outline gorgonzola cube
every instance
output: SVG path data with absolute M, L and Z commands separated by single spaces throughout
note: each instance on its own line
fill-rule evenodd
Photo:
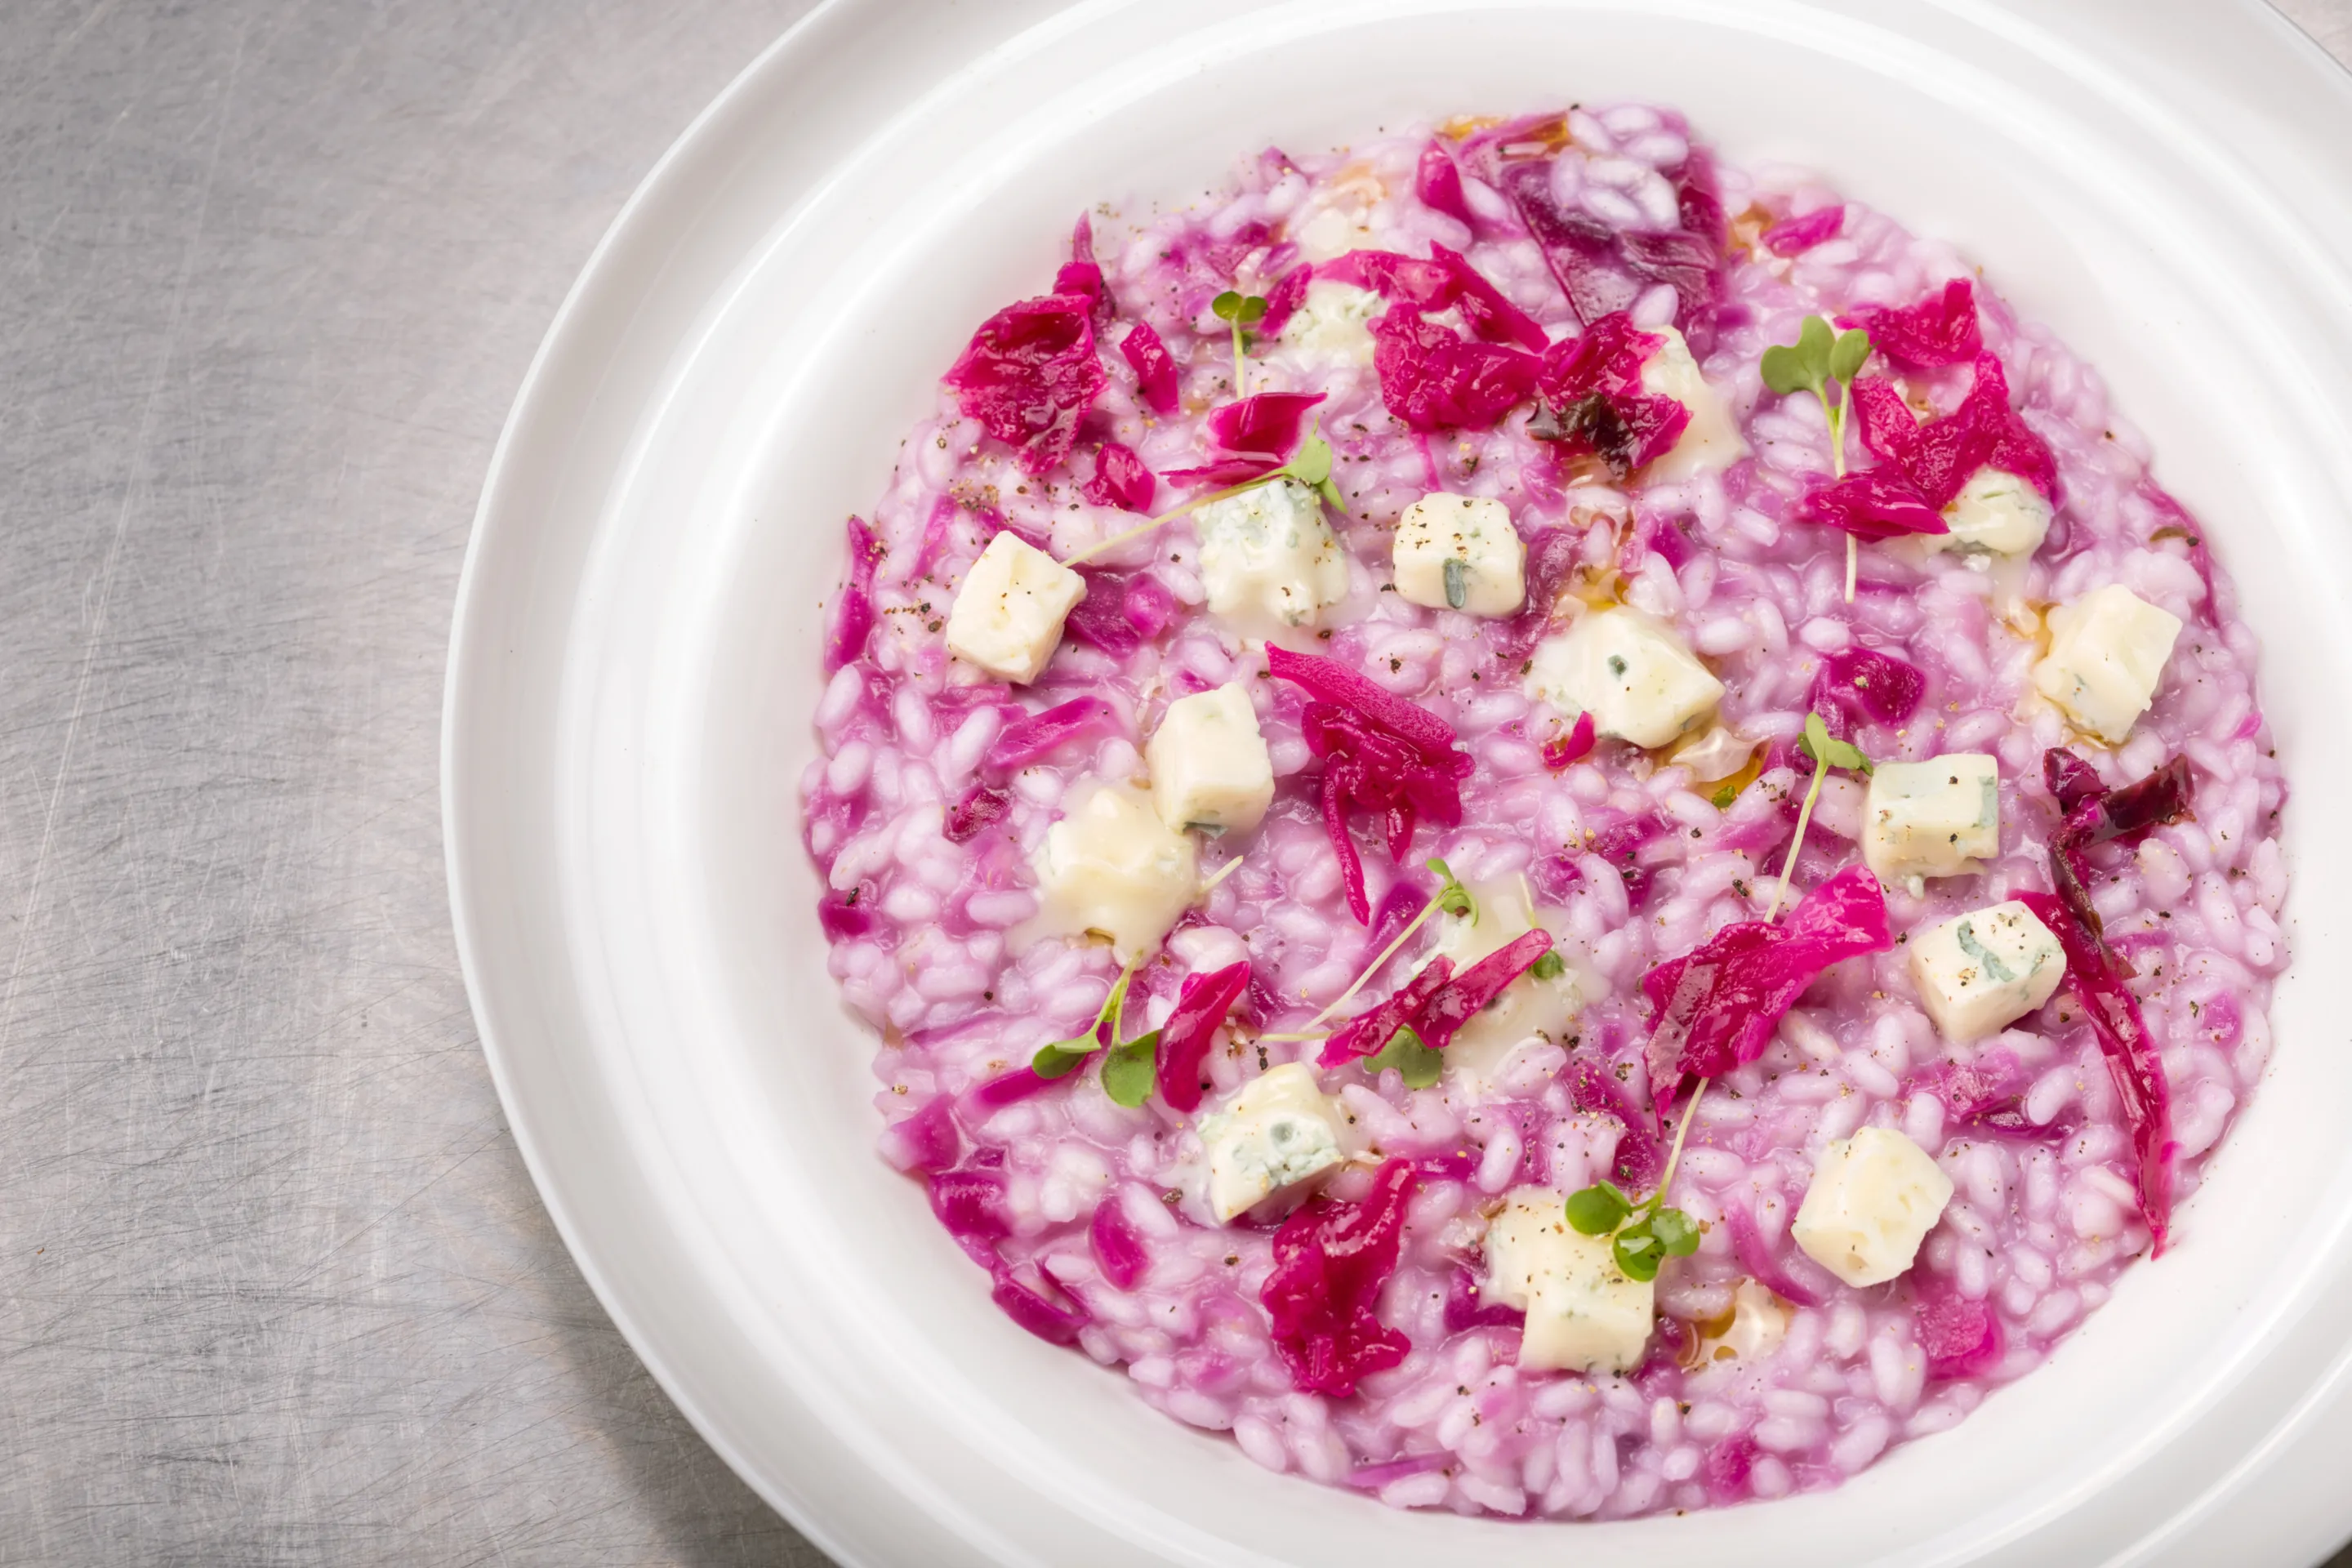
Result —
M 1392 548 L 1396 590 L 1409 602 L 1432 608 L 1461 610 L 1476 616 L 1494 617 L 1515 614 L 1524 603 L 1525 546 L 1503 501 L 1434 491 L 1408 506 L 1398 525 Z
M 2110 584 L 2047 612 L 2051 649 L 2033 669 L 2034 687 L 2066 713 L 2077 728 L 2113 744 L 2121 744 L 2152 700 L 2182 623 L 2166 610 L 2143 601 L 2123 585 Z
M 997 678 L 1023 685 L 1036 679 L 1058 645 L 1066 617 L 1086 595 L 1083 577 L 1007 531 L 993 537 L 968 571 L 950 608 L 944 637 L 951 654 Z
M 1514 1189 L 1489 1225 L 1485 1242 L 1486 1274 L 1482 1297 L 1524 1310 L 1527 1315 L 1517 1364 L 1524 1369 L 1619 1373 L 1638 1366 L 1644 1357 L 1654 1320 L 1654 1283 L 1631 1280 L 1616 1268 L 1609 1237 L 1584 1237 L 1569 1225 L 1560 1192 L 1540 1188 Z
M 1286 359 L 1304 363 L 1367 365 L 1371 363 L 1374 343 L 1368 323 L 1385 308 L 1378 293 L 1346 283 L 1318 279 L 1311 280 L 1300 303 L 1284 325 L 1277 341 L 1277 351 Z
M 1643 478 L 1654 482 L 1679 483 L 1699 475 L 1721 472 L 1748 451 L 1722 396 L 1706 382 L 1684 337 L 1672 325 L 1651 329 L 1666 340 L 1644 363 L 1641 374 L 1642 391 L 1647 395 L 1671 397 L 1683 404 L 1691 416 L 1675 446 L 1646 467 Z
M 2059 940 L 2023 902 L 2011 900 L 1969 912 L 1910 936 L 1906 943 L 1910 972 L 1924 1005 L 1948 1040 L 1963 1044 L 1992 1035 L 2046 1003 L 2065 973 L 2065 956 Z
M 1271 636 L 1282 629 L 1313 626 L 1322 608 L 1345 597 L 1349 584 L 1346 558 L 1322 515 L 1320 498 L 1309 488 L 1287 478 L 1201 508 L 1193 515 L 1207 606 L 1244 636 Z
M 1869 778 L 1864 814 L 1863 852 L 1870 869 L 1885 883 L 1909 877 L 1948 877 L 1973 871 L 1999 849 L 1999 767 L 1997 758 L 1986 753 L 1952 753 L 1918 763 L 1880 763 Z
M 1672 627 L 1634 608 L 1622 605 L 1582 614 L 1566 633 L 1545 640 L 1536 650 L 1526 683 L 1529 693 L 1567 713 L 1591 712 L 1598 733 L 1645 747 L 1664 746 L 1712 715 L 1726 689 L 1692 653 Z
M 2049 501 L 2028 480 L 2004 470 L 1988 467 L 1979 468 L 1942 513 L 1948 533 L 1921 537 L 1931 547 L 2021 556 L 2031 555 L 2043 542 L 2053 514 Z
M 1792 1240 L 1811 1258 L 1851 1286 L 1865 1287 L 1891 1280 L 1909 1268 L 1924 1238 L 1937 1222 L 1954 1190 L 1952 1181 L 1918 1145 L 1900 1131 L 1864 1126 L 1850 1138 L 1831 1142 L 1823 1152 L 1791 1227 Z
M 1559 1043 L 1581 1005 L 1578 975 L 1564 964 L 1551 976 L 1524 973 L 1457 1030 L 1443 1055 L 1446 1071 L 1471 1093 L 1486 1093 L 1506 1070 L 1519 1047 L 1538 1038 Z M 1471 889 L 1476 905 L 1472 916 L 1441 915 L 1433 953 L 1448 958 L 1458 971 L 1486 957 L 1535 927 L 1535 923 L 1522 881 L 1515 879 L 1479 883 Z
M 1063 934 L 1094 931 L 1108 937 L 1123 964 L 1148 955 L 1190 904 L 1197 889 L 1197 858 L 1192 839 L 1165 825 L 1147 796 L 1127 785 L 1097 784 L 1074 793 L 1065 816 L 1048 828 L 1034 861 L 1041 894 L 1040 929 Z
M 1243 1087 L 1221 1111 L 1203 1118 L 1198 1130 L 1207 1156 L 1209 1204 L 1219 1224 L 1228 1223 L 1272 1196 L 1331 1169 L 1341 1162 L 1338 1123 L 1311 1068 L 1299 1062 L 1272 1068 Z
M 1196 826 L 1225 831 L 1253 829 L 1263 818 L 1274 795 L 1274 779 L 1270 759 L 1246 687 L 1238 681 L 1172 701 L 1146 747 L 1155 804 L 1165 825 L 1177 830 Z

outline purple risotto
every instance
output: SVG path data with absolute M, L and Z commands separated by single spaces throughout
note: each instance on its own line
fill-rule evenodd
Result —
M 1717 165 L 1675 113 L 1628 105 L 1425 129 L 1320 155 L 1258 154 L 1207 203 L 1144 222 L 1105 207 L 1080 220 L 1060 270 L 979 325 L 904 448 L 830 604 L 819 761 L 803 783 L 833 975 L 878 1036 L 882 1154 L 911 1176 L 1013 1325 L 1119 1369 L 1167 1415 L 1230 1435 L 1255 1462 L 1408 1507 L 1562 1519 L 1634 1516 L 1832 1487 L 1898 1443 L 1945 1429 L 2053 1352 L 2133 1265 L 2200 1226 L 2183 1202 L 2265 1066 L 2282 939 L 2284 785 L 2254 687 L 2256 644 L 2198 523 L 2154 481 L 2147 444 L 2051 331 L 2019 319 L 1960 254 L 1786 168 Z

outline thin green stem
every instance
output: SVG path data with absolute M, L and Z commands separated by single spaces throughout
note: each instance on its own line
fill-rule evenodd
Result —
M 1832 380 L 1818 394 L 1823 404 L 1831 433 L 1833 479 L 1841 480 L 1845 477 L 1845 425 L 1851 403 L 1851 389 Z M 1853 604 L 1856 594 L 1858 573 L 1858 539 L 1850 532 L 1847 536 L 1844 588 L 1844 603 Z M 1840 395 L 1834 407 L 1830 405 L 1826 394 L 1827 385 L 1837 385 Z
M 1647 1205 L 1649 1213 L 1654 1216 L 1664 1202 L 1682 1153 L 1699 1103 L 1712 1080 L 1701 1079 L 1688 1101 L 1659 1182 Z
M 1230 324 L 1234 370 L 1234 395 L 1237 400 L 1246 395 L 1243 328 L 1237 312 Z
M 1074 566 L 1148 533 L 1205 505 L 1226 499 L 1261 486 L 1285 475 L 1281 469 L 1201 496 L 1168 512 L 1160 515 L 1139 526 L 1086 547 L 1063 559 L 1062 565 Z
M 1828 763 L 1817 759 L 1815 774 L 1802 804 L 1800 817 L 1777 885 L 1765 918 L 1768 923 L 1774 920 L 1788 889 L 1796 858 L 1828 770 Z

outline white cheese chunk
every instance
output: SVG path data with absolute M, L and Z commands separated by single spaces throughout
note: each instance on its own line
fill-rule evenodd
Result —
M 1609 1237 L 1583 1237 L 1567 1223 L 1562 1194 L 1548 1188 L 1515 1189 L 1489 1225 L 1485 1242 L 1486 1274 L 1482 1297 L 1524 1310 L 1527 1315 L 1517 1364 L 1524 1369 L 1604 1373 L 1629 1372 L 1643 1360 L 1654 1319 L 1654 1283 L 1631 1280 L 1616 1268 Z
M 1322 515 L 1320 498 L 1307 487 L 1286 479 L 1202 507 L 1192 515 L 1208 609 L 1245 636 L 1268 637 L 1286 627 L 1312 627 L 1321 609 L 1346 596 L 1349 582 L 1346 559 Z
M 1833 1142 L 1825 1148 L 1791 1227 L 1791 1237 L 1808 1256 L 1851 1286 L 1864 1287 L 1893 1279 L 1911 1267 L 1922 1240 L 1937 1224 L 1954 1190 L 1951 1180 L 1919 1146 L 1899 1131 L 1864 1126 L 1849 1139 Z
M 1862 848 L 1870 869 L 1885 883 L 1909 877 L 1949 877 L 1978 870 L 1980 861 L 1997 855 L 1999 845 L 1999 764 L 1990 753 L 1950 753 L 1920 763 L 1884 763 L 1870 776 L 1864 803 Z
M 1772 1290 L 1752 1279 L 1742 1279 L 1735 1289 L 1731 1310 L 1721 1320 L 1700 1325 L 1700 1339 L 1690 1362 L 1699 1366 L 1734 1360 L 1755 1363 L 1769 1357 L 1785 1338 L 1791 1311 Z
M 1476 616 L 1496 617 L 1516 613 L 1524 602 L 1524 544 L 1502 500 L 1433 491 L 1407 507 L 1398 525 L 1392 548 L 1396 590 L 1409 602 L 1432 608 L 1461 610 Z
M 1007 531 L 996 534 L 966 574 L 949 614 L 944 637 L 951 654 L 1000 679 L 1024 685 L 1036 679 L 1058 645 L 1066 616 L 1085 596 L 1086 584 L 1080 575 Z
M 1549 978 L 1525 973 L 1457 1030 L 1444 1053 L 1444 1068 L 1461 1087 L 1473 1094 L 1490 1091 L 1525 1044 L 1562 1039 L 1581 1002 L 1578 975 L 1564 964 Z M 1475 884 L 1470 889 L 1476 904 L 1472 915 L 1441 914 L 1433 954 L 1447 957 L 1457 973 L 1497 951 L 1536 926 L 1522 881 L 1515 878 Z
M 1309 284 L 1298 306 L 1285 323 L 1277 339 L 1277 351 L 1286 361 L 1297 363 L 1369 365 L 1371 362 L 1374 342 L 1368 323 L 1384 310 L 1384 302 L 1377 292 L 1344 283 L 1315 279 Z
M 1648 482 L 1680 483 L 1696 476 L 1721 472 L 1748 452 L 1722 395 L 1707 383 L 1681 333 L 1671 326 L 1650 329 L 1666 340 L 1643 363 L 1641 374 L 1641 388 L 1646 395 L 1671 397 L 1683 404 L 1691 416 L 1675 446 L 1646 467 L 1642 477 Z
M 1066 815 L 1048 828 L 1034 862 L 1041 894 L 1040 929 L 1063 934 L 1097 932 L 1108 937 L 1123 964 L 1149 954 L 1192 901 L 1197 888 L 1197 858 L 1192 839 L 1165 825 L 1147 796 L 1127 785 L 1099 784 L 1073 793 Z
M 1693 654 L 1672 627 L 1637 609 L 1622 605 L 1582 614 L 1566 633 L 1545 640 L 1535 652 L 1526 684 L 1530 694 L 1570 714 L 1591 711 L 1599 735 L 1620 738 L 1643 747 L 1663 746 L 1710 717 L 1726 689 Z
M 1219 1224 L 1228 1223 L 1272 1196 L 1335 1167 L 1341 1160 L 1338 1121 L 1310 1068 L 1302 1063 L 1274 1067 L 1243 1087 L 1221 1111 L 1203 1118 L 1199 1130 L 1207 1158 L 1209 1203 Z
M 2033 669 L 2034 687 L 2067 714 L 2078 728 L 2113 744 L 2120 744 L 2150 704 L 2182 624 L 2174 615 L 2144 601 L 2120 584 L 2108 584 L 2049 611 L 2050 650 Z
M 1948 1040 L 1961 1044 L 1992 1035 L 2046 1003 L 2063 978 L 2066 963 L 2060 940 L 2021 901 L 2011 900 L 1969 912 L 1924 931 L 1913 931 L 1906 942 L 1910 972 L 1925 1008 Z
M 1986 467 L 1979 468 L 1942 513 L 1948 531 L 1945 535 L 1921 536 L 1930 548 L 1983 552 L 2017 556 L 2032 555 L 2043 542 L 2053 514 L 2050 503 L 2028 480 L 2004 470 Z
M 1163 822 L 1173 830 L 1197 826 L 1226 831 L 1253 829 L 1263 818 L 1274 795 L 1274 777 L 1269 755 L 1246 688 L 1239 681 L 1172 701 L 1146 747 L 1154 801 Z

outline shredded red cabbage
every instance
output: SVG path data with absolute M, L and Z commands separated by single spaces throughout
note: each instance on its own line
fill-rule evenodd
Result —
M 1527 540 L 1525 607 L 1509 621 L 1496 623 L 1488 635 L 1498 656 L 1506 660 L 1523 658 L 1546 634 L 1561 588 L 1570 581 L 1583 548 L 1584 535 L 1580 530 L 1562 527 L 1543 530 Z
M 1286 273 L 1265 296 L 1266 306 L 1256 329 L 1263 342 L 1276 338 L 1302 302 L 1316 270 L 1311 264 L 1302 262 Z
M 1122 443 L 1106 440 L 1097 447 L 1093 473 L 1081 486 L 1081 493 L 1088 502 L 1137 513 L 1149 513 L 1158 481 L 1136 453 Z
M 1154 412 L 1165 416 L 1175 412 L 1180 404 L 1180 373 L 1178 363 L 1157 332 L 1148 322 L 1139 322 L 1120 341 L 1120 352 L 1135 373 L 1144 401 Z
M 1457 749 L 1455 732 L 1444 721 L 1330 660 L 1267 646 L 1268 670 L 1318 698 L 1302 713 L 1301 729 L 1311 752 L 1324 763 L 1320 791 L 1321 814 L 1340 865 L 1351 911 L 1360 923 L 1370 924 L 1370 911 L 1362 868 L 1347 824 L 1351 807 L 1383 814 L 1391 858 L 1401 859 L 1422 816 L 1449 826 L 1460 821 L 1459 783 L 1475 766 L 1469 754 Z
M 1042 1078 L 1029 1066 L 1024 1065 L 978 1084 L 968 1091 L 973 1101 L 984 1110 L 997 1110 L 1043 1092 L 1067 1079 Z
M 1971 281 L 1961 278 L 1949 280 L 1943 288 L 1906 307 L 1864 309 L 1840 321 L 1840 326 L 1865 328 L 1873 348 L 1898 364 L 1917 368 L 1948 366 L 1975 361 L 1984 351 Z
M 1108 383 L 1097 353 L 1092 318 L 1094 300 L 1086 294 L 1055 294 L 1011 305 L 985 321 L 942 381 L 956 395 L 962 414 L 979 422 L 990 436 L 1014 447 L 1020 468 L 1031 475 L 1043 474 L 1066 459 L 1076 440 L 1079 423 Z
M 1100 268 L 1094 257 L 1090 218 L 1082 213 L 1075 224 L 1072 239 L 1072 258 L 1058 270 L 1052 292 L 1056 295 L 1081 295 L 1092 301 L 1097 318 L 1107 318 L 1113 310 Z
M 1119 711 L 1103 697 L 1084 696 L 1014 721 L 999 733 L 983 758 L 982 769 L 1000 776 L 1043 759 L 1073 743 L 1120 733 Z
M 2005 1349 L 2005 1338 L 1998 1318 L 1987 1302 L 1965 1298 L 1955 1291 L 1938 1291 L 1918 1301 L 1914 1310 L 1916 1334 L 1927 1356 L 1928 1379 L 1937 1381 L 1984 1375 L 2000 1363 Z
M 847 521 L 847 569 L 827 634 L 824 667 L 828 675 L 864 656 L 877 617 L 871 598 L 875 572 L 886 550 L 872 529 L 855 514 Z
M 1870 451 L 1896 468 L 1916 488 L 1926 505 L 1939 510 L 1949 504 L 1978 469 L 1988 465 L 2022 477 L 2053 502 L 2060 495 L 2053 453 L 2010 405 L 2005 374 L 1998 357 L 1987 352 L 1975 358 L 1975 379 L 1959 406 L 1948 416 L 1922 425 L 1892 384 L 1877 377 L 1857 377 L 1849 390 L 1864 444 Z
M 2063 802 L 2073 796 L 2066 819 L 2050 843 L 2053 881 L 2059 898 L 2095 938 L 2104 941 L 2104 925 L 2088 889 L 2092 873 L 2085 850 L 2093 845 L 2109 842 L 2136 845 L 2156 827 L 2190 817 L 2193 788 L 2186 758 L 2177 755 L 2145 778 L 2112 792 L 2098 788 L 2095 773 L 2071 753 L 2054 748 L 2044 755 L 2044 781 Z
M 1705 1463 L 1706 1485 L 1709 1500 L 1718 1504 L 1736 1501 L 1748 1494 L 1751 1472 L 1761 1449 L 1751 1431 L 1742 1431 L 1721 1440 L 1708 1450 Z
M 1592 714 L 1589 711 L 1580 713 L 1569 732 L 1546 742 L 1541 748 L 1541 756 L 1546 766 L 1554 771 L 1565 769 L 1592 752 L 1597 742 L 1597 729 Z
M 1121 575 L 1106 573 L 1083 573 L 1087 582 L 1087 595 L 1064 621 L 1066 632 L 1076 640 L 1097 647 L 1118 657 L 1124 657 L 1164 629 L 1174 612 L 1173 594 L 1150 574 Z
M 1319 1195 L 1286 1220 L 1272 1240 L 1276 1263 L 1259 1294 L 1270 1316 L 1275 1343 L 1299 1390 L 1343 1399 L 1352 1395 L 1360 1378 L 1402 1363 L 1411 1347 L 1406 1335 L 1380 1322 L 1374 1311 L 1381 1290 L 1397 1264 L 1408 1205 L 1417 1174 L 1410 1161 L 1390 1160 L 1375 1174 L 1370 1190 L 1360 1203 L 1345 1205 Z
M 1433 138 L 1420 155 L 1415 171 L 1415 195 L 1425 205 L 1475 229 L 1476 226 L 1464 193 L 1459 170 L 1443 142 Z
M 992 1299 L 1016 1324 L 1051 1343 L 1066 1345 L 1075 1342 L 1080 1331 L 1092 1321 L 1091 1313 L 1039 1273 L 1039 1283 L 1055 1292 L 1051 1297 L 1022 1281 L 1010 1265 L 999 1260 L 992 1268 Z
M 1534 929 L 1459 972 L 1432 995 L 1412 1022 L 1416 1032 L 1430 1049 L 1441 1050 L 1450 1044 L 1454 1034 L 1554 946 L 1550 932 Z
M 2062 814 L 2070 815 L 2080 805 L 2105 793 L 2105 787 L 2096 770 L 2090 763 L 2063 748 L 2051 748 L 2044 752 L 2043 775 L 2046 787 L 2057 801 Z
M 1743 1269 L 1776 1294 L 1801 1307 L 1817 1306 L 1822 1299 L 1822 1293 L 1790 1277 L 1781 1264 L 1775 1258 L 1746 1202 L 1735 1199 L 1723 1205 L 1727 1224 L 1729 1229 L 1735 1258 Z
M 1003 1178 L 991 1170 L 967 1168 L 932 1173 L 928 1187 L 934 1214 L 965 1250 L 985 1262 L 993 1258 L 992 1241 L 1010 1234 L 1011 1224 L 1004 1211 Z
M 1816 485 L 1801 499 L 1794 514 L 1797 521 L 1836 528 L 1862 539 L 1881 540 L 1912 534 L 1929 535 L 1948 533 L 1948 527 L 1939 511 L 1929 505 L 1916 486 L 1901 471 L 1888 465 L 1848 474 L 1843 479 Z
M 1371 323 L 1374 365 L 1386 408 L 1412 429 L 1427 432 L 1457 427 L 1487 428 L 1532 394 L 1539 362 L 1521 349 L 1471 341 L 1410 310 L 1394 307 Z
M 1580 335 L 1550 345 L 1538 374 L 1538 392 L 1545 406 L 1528 425 L 1529 436 L 1561 444 L 1563 450 L 1597 456 L 1619 480 L 1672 448 L 1688 425 L 1690 411 L 1677 399 L 1645 394 L 1641 389 L 1641 367 L 1664 339 L 1635 328 L 1621 310 L 1594 321 Z
M 1011 804 L 1010 795 L 981 784 L 976 784 L 949 809 L 942 834 L 952 843 L 965 843 L 1004 816 Z
M 1727 925 L 1689 954 L 1660 963 L 1643 977 L 1643 990 L 1655 1010 L 1648 1057 L 1654 1100 L 1662 1111 L 1672 1104 L 1685 1077 L 1713 1078 L 1756 1058 L 1769 1045 L 1788 1009 L 1822 973 L 1842 960 L 1893 946 L 1883 894 L 1874 875 L 1858 864 L 1836 874 L 1809 892 L 1783 922 L 1741 921 Z
M 961 1136 L 952 1116 L 952 1097 L 939 1094 L 912 1114 L 889 1126 L 884 1134 L 883 1152 L 896 1169 L 929 1174 L 943 1172 L 954 1166 L 961 1152 Z
M 1171 1109 L 1185 1113 L 1197 1109 L 1202 1098 L 1201 1068 L 1215 1034 L 1249 985 L 1253 966 L 1245 960 L 1210 973 L 1187 974 L 1181 986 L 1175 1006 L 1160 1027 L 1158 1064 L 1159 1083 L 1163 1099 Z
M 1215 409 L 1204 422 L 1212 459 L 1202 466 L 1167 471 L 1162 477 L 1178 486 L 1222 488 L 1259 479 L 1278 469 L 1295 454 L 1304 438 L 1309 412 L 1325 399 L 1325 394 L 1268 393 L 1241 399 Z
M 1098 1204 L 1089 1226 L 1089 1244 L 1096 1263 L 1107 1281 L 1122 1291 L 1131 1291 L 1148 1272 L 1149 1257 L 1140 1234 L 1126 1215 L 1116 1192 Z
M 1760 237 L 1761 245 L 1778 255 L 1793 257 L 1837 237 L 1843 226 L 1845 209 L 1842 204 L 1832 204 L 1801 216 L 1782 220 L 1765 231 Z
M 837 941 L 865 936 L 873 931 L 875 924 L 873 906 L 879 890 L 871 880 L 861 880 L 856 887 L 839 892 L 829 892 L 819 901 L 818 913 L 821 927 L 830 940 Z
M 1334 1067 L 1379 1053 L 1400 1030 L 1409 1025 L 1454 976 L 1451 960 L 1442 955 L 1435 957 L 1394 994 L 1349 1021 L 1326 1039 L 1318 1059 L 1322 1067 Z
M 1808 709 L 1821 716 L 1836 739 L 1849 740 L 1853 725 L 1872 721 L 1889 726 L 1903 724 L 1916 711 L 1926 690 L 1926 677 L 1918 668 L 1893 656 L 1858 644 L 1824 656 L 1808 693 Z
M 2171 1129 L 2168 1087 L 2157 1047 L 2147 1032 L 2136 1000 L 2096 935 L 2057 896 L 2031 891 L 2018 891 L 2011 895 L 2026 905 L 2060 940 L 2066 954 L 2065 984 L 2082 1006 L 2116 1083 L 2136 1153 L 2136 1181 L 2144 1217 L 2150 1227 L 2152 1254 L 2161 1256 L 2167 1241 L 2175 1144 Z

